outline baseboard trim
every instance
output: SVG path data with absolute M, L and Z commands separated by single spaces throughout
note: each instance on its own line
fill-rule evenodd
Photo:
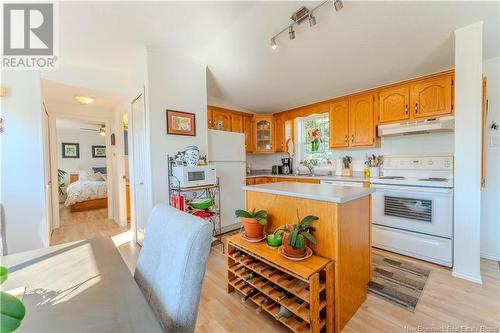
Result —
M 226 226 L 225 226 L 221 228 L 221 234 L 222 234 L 236 230 L 242 227 L 242 223 L 241 222 L 230 225 Z
M 452 272 L 452 276 L 466 280 L 472 282 L 479 284 L 482 284 L 482 279 L 481 275 L 475 276 L 477 275 L 471 275 L 455 271 L 454 269 Z
M 496 255 L 482 252 L 481 255 L 480 253 L 481 258 L 487 259 L 489 260 L 500 261 L 500 255 Z

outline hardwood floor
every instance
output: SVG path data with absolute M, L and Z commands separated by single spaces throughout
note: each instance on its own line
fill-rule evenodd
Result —
M 380 250 L 374 249 L 373 251 L 416 263 L 433 270 L 414 313 L 369 294 L 367 299 L 343 330 L 344 333 L 415 332 L 417 328 L 442 329 L 446 332 L 447 327 L 494 327 L 499 333 L 500 321 L 500 272 L 498 264 L 494 261 L 482 259 L 481 268 L 484 283 L 480 285 L 452 277 L 451 269 Z M 250 302 L 242 303 L 237 292 L 226 294 L 226 261 L 220 245 L 212 248 L 208 261 L 202 292 L 196 331 L 201 332 L 290 332 L 266 313 L 256 315 L 255 308 Z M 117 247 L 133 273 L 139 246 L 128 242 Z
M 64 243 L 96 237 L 109 236 L 113 236 L 121 234 L 129 230 L 131 226 L 121 227 L 113 220 L 107 218 L 107 208 L 72 213 L 69 208 L 61 205 L 59 212 L 60 214 L 60 227 L 54 230 L 51 236 L 51 245 L 55 245 Z
M 417 263 L 432 270 L 425 289 L 414 313 L 408 311 L 369 294 L 367 299 L 343 330 L 344 333 L 411 332 L 425 331 L 426 328 L 441 332 L 453 332 L 452 328 L 469 327 L 475 328 L 486 327 L 495 327 L 491 332 L 499 332 L 500 322 L 500 271 L 497 262 L 483 259 L 480 264 L 484 284 L 480 285 L 452 277 L 450 269 L 410 258 L 375 249 L 373 251 Z M 196 332 L 289 332 L 286 328 L 265 313 L 256 314 L 254 306 L 249 302 L 241 303 L 241 296 L 236 291 L 230 294 L 226 293 L 226 261 L 220 245 L 212 247 L 208 262 L 201 297 Z M 54 231 L 51 243 L 56 244 L 98 236 L 112 236 L 119 251 L 131 272 L 135 271 L 135 264 L 141 247 L 131 241 L 132 236 L 128 227 L 122 228 L 112 221 L 107 219 L 105 210 L 92 212 L 83 212 L 79 218 L 63 224 L 59 230 Z

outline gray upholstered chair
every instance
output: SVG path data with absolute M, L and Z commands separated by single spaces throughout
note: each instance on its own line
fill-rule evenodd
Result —
M 180 211 L 164 204 L 159 204 L 154 208 L 148 221 L 144 243 L 138 259 L 134 277 L 163 327 L 165 332 L 193 332 L 195 327 L 202 284 L 212 237 L 212 228 L 210 223 L 192 215 Z

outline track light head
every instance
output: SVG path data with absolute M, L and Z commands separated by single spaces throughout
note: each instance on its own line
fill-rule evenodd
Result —
M 334 0 L 334 7 L 336 11 L 338 11 L 342 9 L 343 8 L 343 4 L 342 0 Z
M 290 25 L 289 30 L 289 39 L 291 40 L 295 39 L 295 32 L 292 25 L 291 27 Z
M 310 27 L 312 27 L 316 25 L 316 20 L 314 16 L 312 15 L 314 14 L 310 14 L 309 19 L 309 23 Z
M 272 50 L 276 50 L 278 47 L 277 43 L 276 42 L 275 38 L 274 36 L 271 40 L 271 46 Z

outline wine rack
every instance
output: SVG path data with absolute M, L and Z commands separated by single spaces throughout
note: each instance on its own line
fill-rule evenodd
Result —
M 243 295 L 242 300 L 254 302 L 257 307 L 257 312 L 266 312 L 275 318 L 292 331 L 301 333 L 334 332 L 333 291 L 334 267 L 332 262 L 328 259 L 317 256 L 312 257 L 302 261 L 291 261 L 278 254 L 276 249 L 269 248 L 264 242 L 258 243 L 248 243 L 243 240 L 240 235 L 233 235 L 227 239 L 228 246 L 227 259 L 228 292 L 237 291 Z

